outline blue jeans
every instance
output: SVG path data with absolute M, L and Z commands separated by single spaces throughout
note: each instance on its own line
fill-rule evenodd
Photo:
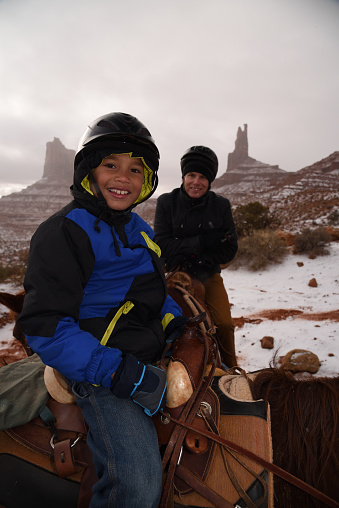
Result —
M 156 431 L 152 419 L 144 413 L 143 409 L 129 398 L 123 399 L 116 397 L 108 388 L 98 387 L 85 383 L 70 383 L 73 391 L 77 398 L 77 402 L 89 427 L 87 442 L 93 456 L 93 461 L 99 481 L 94 485 L 90 508 L 156 508 L 160 500 L 162 484 L 162 467 Z

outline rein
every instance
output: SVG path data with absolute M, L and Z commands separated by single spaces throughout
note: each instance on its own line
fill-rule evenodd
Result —
M 173 420 L 175 423 L 180 421 L 180 426 L 175 426 L 168 443 L 162 461 L 163 471 L 168 467 L 164 484 L 162 497 L 158 508 L 166 508 L 173 479 L 177 465 L 180 460 L 182 445 L 187 431 L 185 425 L 195 430 L 193 426 L 190 425 L 198 411 L 203 398 L 212 380 L 215 371 L 217 358 L 214 353 L 210 371 L 206 379 L 202 377 L 180 416 L 180 420 Z M 204 344 L 205 347 L 204 364 L 204 372 L 206 368 L 209 355 L 209 345 L 206 337 Z M 167 413 L 162 413 L 164 417 L 168 417 Z M 216 354 L 215 342 L 214 344 Z

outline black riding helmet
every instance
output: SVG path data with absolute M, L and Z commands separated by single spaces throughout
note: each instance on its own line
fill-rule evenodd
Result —
M 199 145 L 201 146 L 193 146 L 188 149 L 183 155 L 181 159 L 181 166 L 182 176 L 184 176 L 190 172 L 197 172 L 203 174 L 207 178 L 210 184 L 214 180 L 217 174 L 218 170 L 218 160 L 217 156 L 213 150 L 207 147 Z
M 84 194 L 88 193 L 89 187 L 85 181 L 92 170 L 99 166 L 104 158 L 113 153 L 132 153 L 133 157 L 141 157 L 144 164 L 144 180 L 141 193 L 137 201 L 133 206 L 142 202 L 149 198 L 156 190 L 158 183 L 159 152 L 151 135 L 147 128 L 137 118 L 125 113 L 120 113 L 116 112 L 107 114 L 96 119 L 89 125 L 81 139 L 75 156 L 74 165 L 74 176 L 73 195 L 79 197 L 78 193 Z

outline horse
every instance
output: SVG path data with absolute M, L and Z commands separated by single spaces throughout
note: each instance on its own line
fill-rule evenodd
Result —
M 185 343 L 184 356 L 180 357 L 180 340 L 175 344 L 170 362 L 188 365 L 198 350 L 200 360 L 191 365 L 188 376 L 194 388 L 188 398 L 174 408 L 166 407 L 162 414 L 156 415 L 160 448 L 162 452 L 164 467 L 164 491 L 167 483 L 168 488 L 159 506 L 223 507 L 228 506 L 272 507 L 274 490 L 274 507 L 303 506 L 308 507 L 339 506 L 339 495 L 335 485 L 339 470 L 338 463 L 339 430 L 338 426 L 339 406 L 339 378 L 317 378 L 297 380 L 289 373 L 274 367 L 249 375 L 243 372 L 226 372 L 220 368 L 217 343 L 213 335 L 213 328 L 206 315 L 191 319 L 190 326 L 186 327 L 181 343 Z M 75 404 L 58 404 L 52 398 L 47 405 L 50 414 L 43 420 L 40 416 L 26 426 L 0 431 L 0 503 L 6 508 L 16 508 L 23 503 L 16 497 L 18 481 L 24 496 L 34 493 L 34 506 L 38 508 L 48 503 L 51 508 L 58 506 L 86 508 L 90 495 L 88 490 L 95 480 L 95 476 L 86 444 L 86 426 Z M 274 464 L 330 497 L 319 500 L 293 484 L 275 475 L 273 490 L 271 472 L 272 454 Z M 239 431 L 248 447 L 252 446 L 250 457 L 241 456 L 242 450 L 225 441 L 225 436 L 234 439 Z M 227 386 L 238 385 L 241 379 L 247 387 L 246 395 Z M 248 417 L 253 423 L 253 428 L 243 427 L 243 421 Z M 272 445 L 270 449 L 269 421 L 272 429 Z M 226 495 L 224 487 L 230 477 L 228 488 Z M 200 311 L 201 301 L 195 304 Z M 184 305 L 178 296 L 178 305 Z M 191 341 L 191 347 L 187 352 L 187 345 Z M 247 483 L 241 484 L 245 475 Z M 259 449 L 264 443 L 266 450 Z M 31 443 L 34 433 L 35 443 Z
M 339 503 L 339 492 L 337 481 L 339 474 L 339 377 L 307 378 L 297 379 L 287 371 L 273 366 L 258 373 L 253 384 L 253 394 L 255 399 L 264 399 L 269 403 L 271 415 L 271 429 L 273 445 L 273 461 L 287 471 L 303 480 Z M 277 506 L 321 507 L 326 505 L 319 502 L 301 490 L 287 483 L 277 476 L 274 481 L 274 492 Z
M 25 336 L 19 325 L 17 323 L 17 319 L 21 311 L 23 305 L 25 294 L 24 289 L 21 289 L 17 294 L 13 295 L 9 293 L 5 292 L 0 292 L 0 303 L 10 309 L 9 316 L 10 320 L 15 323 L 13 330 L 13 337 L 20 342 L 27 356 L 32 356 L 33 352 L 28 344 Z

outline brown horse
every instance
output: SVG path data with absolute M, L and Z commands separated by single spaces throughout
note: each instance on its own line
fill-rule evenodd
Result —
M 254 395 L 257 399 L 261 398 L 269 401 L 271 413 L 271 428 L 273 444 L 273 459 L 276 464 L 298 477 L 335 500 L 339 503 L 339 490 L 338 486 L 339 470 L 339 377 L 331 378 L 313 378 L 297 380 L 289 373 L 280 369 L 270 368 L 259 373 L 254 380 Z M 275 500 L 275 506 L 290 507 L 321 507 L 326 506 L 292 485 L 275 476 L 274 486 Z
M 339 435 L 338 423 L 339 415 L 339 378 L 316 378 L 308 380 L 295 380 L 289 373 L 273 368 L 264 370 L 254 377 L 252 390 L 255 399 L 263 399 L 270 404 L 274 463 L 336 500 L 331 506 L 339 506 L 339 494 L 336 483 L 339 473 L 338 457 Z M 18 483 L 26 497 L 35 477 L 39 479 L 34 504 L 36 508 L 48 504 L 51 508 L 55 506 L 76 507 L 79 499 L 80 483 L 84 489 L 86 482 L 80 481 L 87 475 L 91 478 L 90 458 L 85 444 L 86 430 L 78 414 L 76 428 L 69 429 L 61 408 L 51 401 L 52 414 L 61 412 L 54 424 L 61 440 L 71 439 L 74 470 L 63 479 L 59 478 L 52 460 L 54 450 L 48 450 L 51 435 L 42 422 L 35 422 L 35 429 L 46 434 L 46 449 L 38 443 L 32 453 L 23 439 L 19 429 L 16 436 L 10 435 L 10 431 L 0 432 L 0 500 L 6 508 L 17 508 L 22 505 L 14 496 Z M 230 475 L 238 475 L 236 462 L 240 455 L 225 458 L 224 445 L 206 443 L 203 437 L 184 429 L 184 437 L 174 472 L 175 506 L 252 506 L 242 501 L 240 494 L 242 486 L 234 487 L 237 483 L 236 477 L 230 487 L 232 496 L 224 493 L 223 486 Z M 252 403 L 238 395 L 233 396 L 218 389 L 222 380 L 228 378 L 225 373 L 216 371 L 206 385 L 206 377 L 199 373 L 194 394 L 201 389 L 206 391 L 197 409 L 191 403 L 191 409 L 196 412 L 189 421 L 199 429 L 212 431 L 229 438 L 242 424 L 241 420 L 252 405 L 257 413 L 252 436 L 251 431 L 245 431 L 248 446 L 253 445 L 252 451 L 259 453 L 257 444 L 259 440 L 258 427 L 265 441 L 266 426 L 262 431 L 260 423 L 269 412 L 267 403 L 262 400 Z M 325 505 L 279 477 L 274 478 L 274 507 L 321 507 Z M 206 501 L 203 495 L 197 495 L 188 488 L 191 478 L 184 476 L 191 466 L 194 473 L 210 488 L 216 492 L 212 502 Z M 257 480 L 268 472 L 241 458 L 251 471 L 250 476 Z M 253 506 L 268 507 L 270 495 L 263 496 L 259 488 L 259 495 L 251 496 L 259 500 Z M 213 421 L 205 423 L 204 413 L 201 409 L 201 402 L 207 407 L 212 406 Z M 171 443 L 171 437 L 179 435 L 178 426 L 164 425 L 165 429 L 171 429 L 167 441 Z M 194 338 L 199 348 L 206 338 L 204 332 L 199 330 Z M 194 469 L 200 461 L 204 470 L 201 475 Z M 88 505 L 88 495 L 77 505 L 83 507 Z M 204 358 L 210 353 L 211 343 L 206 347 L 205 343 Z M 4 501 L 1 496 L 6 489 L 8 495 Z M 44 497 L 42 485 L 49 487 Z M 25 479 L 18 478 L 18 467 Z M 13 492 L 8 491 L 12 477 Z M 185 412 L 186 405 L 174 417 Z M 183 305 L 170 290 L 171 296 Z M 56 487 L 56 479 L 61 484 Z M 93 477 L 87 483 L 91 485 Z M 200 410 L 201 417 L 196 416 Z M 225 463 L 229 469 L 225 471 Z M 80 442 L 75 442 L 81 436 Z
M 13 333 L 13 337 L 19 341 L 23 347 L 27 355 L 27 356 L 31 356 L 33 353 L 27 342 L 26 338 L 20 327 L 16 322 L 19 315 L 22 309 L 23 304 L 25 295 L 25 292 L 22 288 L 17 294 L 13 295 L 9 293 L 5 292 L 0 292 L 0 303 L 10 309 L 9 316 L 10 320 L 14 323 Z

